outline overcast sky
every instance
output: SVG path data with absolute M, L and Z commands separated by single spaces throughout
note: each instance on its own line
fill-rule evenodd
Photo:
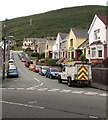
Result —
M 0 3 L 1 4 L 0 7 L 0 21 L 7 19 L 5 18 L 9 19 L 19 17 L 31 15 L 45 12 L 58 9 L 68 7 L 80 6 L 85 5 L 99 5 L 106 6 L 106 4 L 107 0 L 1 0 Z

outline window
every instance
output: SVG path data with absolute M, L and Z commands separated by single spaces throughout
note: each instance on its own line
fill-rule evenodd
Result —
M 102 47 L 98 47 L 98 57 L 102 57 Z
M 56 44 L 56 49 L 58 49 L 58 44 Z
M 70 46 L 73 46 L 73 39 L 70 39 Z
M 100 29 L 98 29 L 94 31 L 94 39 L 96 40 L 100 39 Z
M 92 57 L 96 57 L 96 48 L 92 48 Z
M 102 57 L 102 50 L 98 50 L 98 57 Z
M 47 51 L 48 49 L 48 44 L 47 46 Z
M 60 50 L 61 48 L 61 42 L 60 44 Z

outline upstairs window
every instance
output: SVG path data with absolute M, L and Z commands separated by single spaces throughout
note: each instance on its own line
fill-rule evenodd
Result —
M 100 38 L 100 29 L 98 29 L 94 31 L 94 38 L 95 40 L 99 40 Z
M 98 47 L 98 57 L 102 57 L 102 47 Z
M 70 39 L 70 45 L 72 48 L 73 44 L 73 39 Z
M 92 58 L 95 57 L 96 57 L 96 48 L 92 48 L 91 51 L 92 49 Z
M 47 46 L 47 51 L 48 49 L 48 44 Z

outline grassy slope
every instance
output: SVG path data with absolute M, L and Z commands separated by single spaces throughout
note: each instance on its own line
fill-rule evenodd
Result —
M 68 33 L 70 28 L 74 27 L 79 28 L 89 28 L 90 25 L 92 21 L 95 14 L 105 15 L 106 13 L 106 7 L 104 6 L 82 6 L 80 7 L 74 7 L 61 9 L 44 13 L 30 16 L 23 17 L 12 19 L 8 21 L 9 31 L 9 35 L 13 35 L 16 40 L 23 40 L 24 37 L 41 37 L 52 36 L 56 36 L 58 32 L 66 32 Z M 32 26 L 30 26 L 30 18 L 32 18 Z

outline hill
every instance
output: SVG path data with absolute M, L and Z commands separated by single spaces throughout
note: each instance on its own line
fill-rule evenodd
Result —
M 67 8 L 60 9 L 44 13 L 34 15 L 23 17 L 16 18 L 14 19 L 10 19 L 8 22 L 8 33 L 9 35 L 13 35 L 15 40 L 18 41 L 22 41 L 24 37 L 41 37 L 56 36 L 58 32 L 69 32 L 70 28 L 74 27 L 79 28 L 86 28 L 88 29 L 92 21 L 95 14 L 106 15 L 106 7 L 104 6 L 96 6 L 92 5 L 90 6 L 82 6 Z M 30 19 L 32 19 L 32 25 L 30 25 Z

